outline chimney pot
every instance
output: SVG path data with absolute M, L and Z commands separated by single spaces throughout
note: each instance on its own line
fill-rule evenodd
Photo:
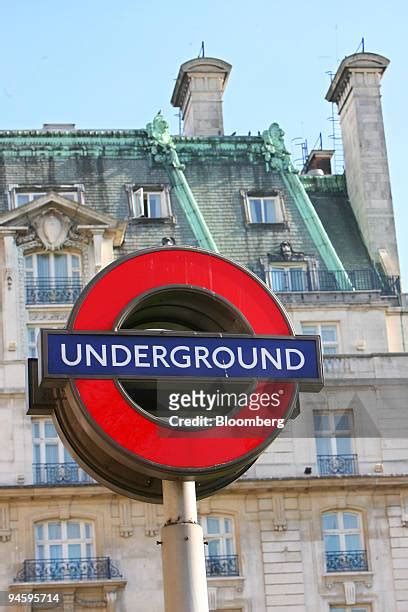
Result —
M 204 57 L 185 62 L 181 65 L 170 103 L 175 107 L 180 108 L 184 122 L 183 135 L 188 136 L 215 136 L 224 135 L 222 105 L 222 97 L 232 66 L 225 61 L 215 58 Z

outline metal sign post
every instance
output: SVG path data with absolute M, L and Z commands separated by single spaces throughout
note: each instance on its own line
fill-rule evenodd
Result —
M 164 522 L 161 534 L 165 612 L 208 612 L 208 600 L 203 535 L 202 527 L 197 523 L 197 511 L 195 487 L 195 481 L 169 481 L 163 480 L 163 490 Z
M 172 247 L 138 252 L 114 262 L 101 271 L 84 289 L 74 306 L 65 330 L 42 330 L 38 361 L 29 359 L 29 415 L 52 415 L 59 435 L 79 464 L 97 481 L 122 495 L 152 503 L 163 503 L 165 518 L 162 534 L 163 577 L 166 612 L 208 612 L 203 532 L 197 521 L 196 497 L 204 498 L 223 488 L 243 474 L 279 433 L 296 409 L 299 391 L 319 391 L 323 384 L 320 337 L 296 336 L 281 303 L 258 278 L 246 269 L 219 255 L 191 248 Z

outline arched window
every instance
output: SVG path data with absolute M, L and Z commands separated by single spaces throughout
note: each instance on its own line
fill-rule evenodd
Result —
M 88 559 L 94 557 L 93 525 L 89 522 L 71 520 L 69 521 L 53 521 L 38 523 L 35 526 L 36 560 L 69 560 Z
M 36 523 L 34 527 L 35 537 L 35 560 L 29 560 L 25 562 L 25 572 L 30 575 L 31 580 L 44 582 L 48 581 L 73 580 L 87 580 L 105 576 L 110 560 L 106 558 L 99 559 L 94 557 L 94 548 L 93 525 L 89 522 L 78 520 L 53 520 L 45 522 Z
M 204 538 L 207 543 L 205 548 L 207 576 L 218 576 L 239 575 L 238 558 L 236 552 L 233 521 L 231 517 L 219 515 L 209 515 L 201 518 L 201 522 L 204 533 Z
M 357 512 L 345 510 L 346 511 L 335 511 L 325 512 L 322 516 L 322 528 L 326 559 L 326 568 L 327 572 L 359 571 L 365 571 L 368 569 L 367 564 L 367 557 L 364 544 L 361 515 Z
M 28 304 L 61 303 L 71 303 L 75 301 L 79 294 L 81 286 L 81 263 L 79 255 L 72 253 L 60 253 L 49 252 L 45 253 L 33 253 L 25 257 L 26 302 Z

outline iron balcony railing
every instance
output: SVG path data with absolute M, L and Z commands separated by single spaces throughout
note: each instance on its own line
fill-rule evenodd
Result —
M 33 463 L 33 474 L 34 484 L 39 485 L 56 485 L 83 484 L 96 482 L 74 462 L 67 462 L 65 463 Z
M 57 278 L 26 278 L 25 288 L 26 292 L 26 303 L 30 305 L 43 304 L 74 303 L 78 297 L 81 291 L 81 280 L 78 278 L 69 278 L 59 277 Z
M 239 576 L 238 555 L 229 555 L 227 556 L 212 556 L 206 557 L 206 571 L 207 577 L 230 576 Z
M 73 580 L 78 581 L 121 578 L 122 576 L 109 557 L 94 557 L 92 558 L 81 558 L 50 560 L 25 560 L 21 569 L 18 573 L 15 582 L 47 582 Z
M 347 572 L 368 571 L 367 554 L 365 550 L 356 550 L 358 551 L 330 552 L 326 552 L 326 568 L 327 572 Z
M 265 279 L 268 285 L 274 292 L 278 292 L 343 291 L 379 291 L 384 295 L 394 296 L 400 294 L 400 280 L 398 276 L 388 276 L 380 275 L 374 270 L 369 269 L 357 270 L 338 271 L 316 270 L 305 270 L 293 268 L 285 270 L 267 270 L 265 274 Z
M 332 475 L 350 475 L 358 473 L 357 466 L 357 455 L 353 454 L 342 454 L 338 455 L 317 455 L 318 471 L 321 476 Z

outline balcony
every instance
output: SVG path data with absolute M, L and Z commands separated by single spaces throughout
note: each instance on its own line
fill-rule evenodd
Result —
M 24 560 L 22 569 L 18 573 L 14 582 L 38 582 L 42 583 L 46 582 L 65 581 L 69 580 L 76 581 L 102 580 L 122 578 L 122 576 L 109 557 L 95 557 L 93 558 L 82 558 L 50 560 Z
M 206 571 L 207 577 L 218 577 L 239 576 L 238 557 L 237 555 L 230 555 L 228 556 L 211 556 L 206 558 Z
M 333 572 L 351 572 L 368 571 L 367 554 L 365 550 L 358 550 L 360 551 L 337 552 L 326 552 L 326 570 L 328 573 Z
M 68 462 L 66 463 L 33 463 L 33 480 L 35 485 L 58 485 L 85 484 L 96 482 L 74 462 Z
M 305 270 L 293 268 L 286 270 L 266 270 L 266 282 L 273 291 L 278 293 L 307 292 L 333 292 L 378 291 L 385 296 L 398 296 L 401 291 L 399 277 L 379 275 L 375 270 L 368 269 L 358 270 L 339 270 L 335 271 L 319 270 Z
M 357 466 L 357 455 L 353 454 L 346 455 L 317 455 L 318 471 L 321 476 L 342 475 L 350 475 L 358 473 Z
M 57 278 L 26 278 L 25 288 L 26 294 L 26 305 L 57 304 L 70 304 L 75 302 L 81 291 L 81 283 L 80 279 L 59 277 Z

